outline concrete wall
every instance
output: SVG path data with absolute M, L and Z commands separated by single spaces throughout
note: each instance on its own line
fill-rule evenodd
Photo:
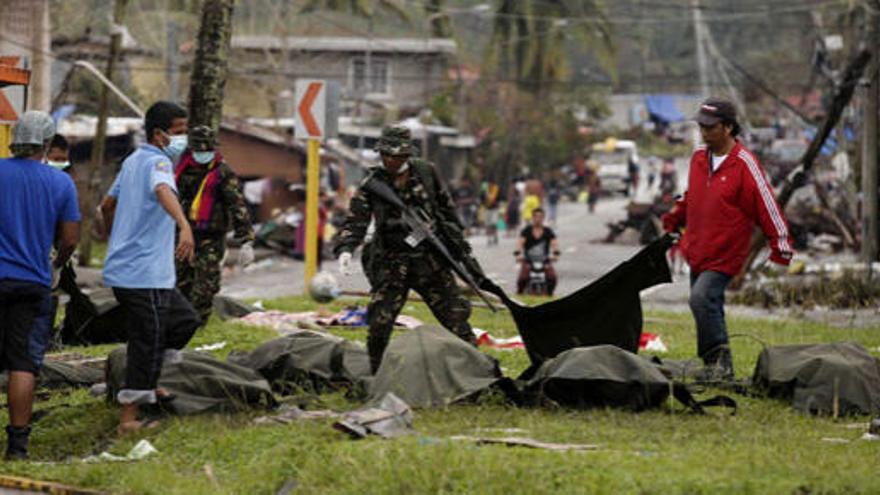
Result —
M 286 64 L 278 53 L 271 53 L 249 50 L 236 50 L 234 56 L 239 67 L 256 75 L 272 76 L 268 72 L 281 72 L 289 81 L 292 90 L 295 78 L 312 78 L 333 80 L 341 85 L 343 98 L 354 99 L 358 96 L 353 89 L 351 70 L 352 59 L 365 57 L 363 52 L 325 52 L 321 53 L 300 51 L 292 51 Z M 389 72 L 389 80 L 388 93 L 384 95 L 374 94 L 369 96 L 370 100 L 386 103 L 394 103 L 400 106 L 422 106 L 443 83 L 447 65 L 446 55 L 437 54 L 417 54 L 388 52 L 372 54 L 372 60 L 383 60 L 388 62 Z M 267 65 L 277 67 L 272 69 L 267 69 Z

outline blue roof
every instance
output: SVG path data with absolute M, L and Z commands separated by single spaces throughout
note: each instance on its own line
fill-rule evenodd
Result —
M 658 120 L 663 123 L 667 123 L 681 121 L 686 119 L 685 115 L 679 110 L 675 104 L 674 95 L 668 94 L 656 94 L 654 95 L 645 95 L 644 100 L 648 112 L 654 120 Z

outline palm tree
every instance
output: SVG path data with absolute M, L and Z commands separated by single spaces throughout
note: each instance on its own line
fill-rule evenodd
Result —
M 611 38 L 610 27 L 602 0 L 497 0 L 492 34 L 486 54 L 487 61 L 497 67 L 499 76 L 504 79 L 514 79 L 525 89 L 535 93 L 541 93 L 548 84 L 564 80 L 569 76 L 570 70 L 567 53 L 568 41 L 574 41 L 588 48 L 597 56 L 604 67 L 612 69 L 614 47 Z
M 423 9 L 430 23 L 431 36 L 437 38 L 447 38 L 452 37 L 452 31 L 449 16 L 444 12 L 445 0 L 427 0 L 424 4 Z
M 207 0 L 203 3 L 201 23 L 198 38 L 198 45 L 192 71 L 189 98 L 189 118 L 191 126 L 208 125 L 217 132 L 221 123 L 224 90 L 227 76 L 234 6 L 234 0 Z

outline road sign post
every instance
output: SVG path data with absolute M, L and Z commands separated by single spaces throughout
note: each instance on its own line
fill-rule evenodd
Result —
M 320 141 L 325 138 L 335 136 L 338 111 L 338 86 L 332 82 L 306 79 L 296 81 L 296 100 L 295 137 L 307 139 L 306 187 L 305 244 L 305 252 L 304 291 L 308 291 L 309 283 L 317 271 L 318 251 L 318 211 L 320 167 Z

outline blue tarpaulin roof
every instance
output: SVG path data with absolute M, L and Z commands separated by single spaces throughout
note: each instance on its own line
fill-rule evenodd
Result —
M 686 119 L 685 115 L 675 106 L 674 95 L 666 94 L 656 94 L 654 95 L 645 95 L 644 100 L 647 110 L 653 119 L 666 123 L 681 121 Z
M 819 153 L 825 156 L 832 156 L 837 149 L 838 142 L 833 133 L 827 137 Z M 814 127 L 808 127 L 804 129 L 804 134 L 809 140 L 813 140 L 816 136 L 818 130 Z M 854 132 L 848 125 L 844 129 L 844 138 L 851 141 L 856 137 Z

